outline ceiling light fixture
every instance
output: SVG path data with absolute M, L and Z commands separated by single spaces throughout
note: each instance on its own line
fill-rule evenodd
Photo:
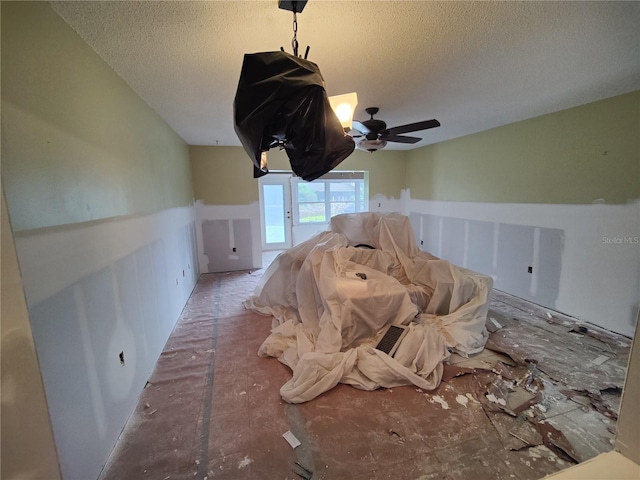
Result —
M 293 172 L 304 180 L 312 181 L 333 169 L 354 151 L 355 143 L 343 125 L 350 125 L 357 100 L 356 94 L 337 95 L 338 103 L 333 107 L 326 93 L 324 80 L 317 65 L 306 59 L 310 48 L 306 48 L 304 58 L 298 55 L 297 26 L 297 14 L 306 5 L 306 1 L 279 2 L 279 8 L 293 11 L 293 56 L 280 47 L 280 51 L 245 54 L 234 102 L 234 129 L 254 165 L 254 179 L 269 173 L 267 151 L 274 147 L 286 150 Z M 342 120 L 334 113 L 334 108 L 341 113 Z
M 332 109 L 340 121 L 345 131 L 350 131 L 352 127 L 353 116 L 358 102 L 356 91 L 348 94 L 337 95 L 329 97 L 329 101 Z

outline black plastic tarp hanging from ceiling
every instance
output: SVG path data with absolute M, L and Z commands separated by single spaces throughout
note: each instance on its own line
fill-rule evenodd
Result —
M 293 172 L 304 180 L 311 181 L 330 171 L 352 153 L 355 147 L 354 140 L 344 130 L 331 107 L 324 86 L 324 81 L 317 65 L 305 59 L 280 51 L 245 54 L 239 82 L 234 102 L 234 128 L 243 146 L 254 164 L 254 178 L 268 174 L 268 168 L 263 153 L 274 147 L 284 147 Z

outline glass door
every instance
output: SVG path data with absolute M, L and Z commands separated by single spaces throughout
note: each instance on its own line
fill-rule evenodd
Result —
M 290 248 L 291 244 L 292 223 L 291 218 L 291 207 L 290 174 L 277 174 L 273 173 L 259 178 L 262 248 L 264 250 L 280 250 Z

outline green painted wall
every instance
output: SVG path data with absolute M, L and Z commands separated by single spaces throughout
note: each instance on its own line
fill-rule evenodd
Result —
M 253 164 L 242 147 L 190 146 L 190 153 L 195 199 L 210 205 L 241 205 L 258 201 L 258 180 L 253 178 Z M 369 195 L 381 194 L 393 198 L 399 198 L 404 185 L 406 151 L 381 151 L 372 153 L 356 150 L 335 169 L 338 170 L 369 170 Z M 273 150 L 268 152 L 269 170 L 291 170 L 285 151 Z
M 193 195 L 187 146 L 176 133 L 146 104 L 116 74 L 45 2 L 2 2 L 1 57 L 2 79 L 2 176 L 14 231 L 68 224 L 120 216 L 150 213 L 192 203 Z
M 195 199 L 209 205 L 245 205 L 258 201 L 258 181 L 253 178 L 253 164 L 242 147 L 190 146 L 189 149 Z
M 623 95 L 527 120 L 407 152 L 406 184 L 411 190 L 411 198 L 430 200 L 482 202 L 560 204 L 589 204 L 602 197 L 607 204 L 621 204 L 640 197 L 640 91 Z

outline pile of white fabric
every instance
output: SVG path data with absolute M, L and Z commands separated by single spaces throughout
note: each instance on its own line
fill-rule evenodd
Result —
M 272 332 L 259 349 L 258 355 L 275 357 L 292 369 L 294 375 L 280 390 L 284 401 L 295 403 L 308 401 L 342 382 L 367 390 L 413 384 L 427 391 L 436 388 L 441 381 L 444 362 L 452 350 L 465 356 L 482 350 L 487 339 L 485 324 L 492 278 L 456 266 L 418 249 L 408 217 L 398 214 L 361 213 L 335 216 L 331 221 L 331 231 L 319 234 L 305 242 L 280 254 L 265 272 L 253 295 L 244 305 L 248 308 L 274 317 Z M 375 348 L 386 325 L 408 325 L 407 333 L 392 357 Z

